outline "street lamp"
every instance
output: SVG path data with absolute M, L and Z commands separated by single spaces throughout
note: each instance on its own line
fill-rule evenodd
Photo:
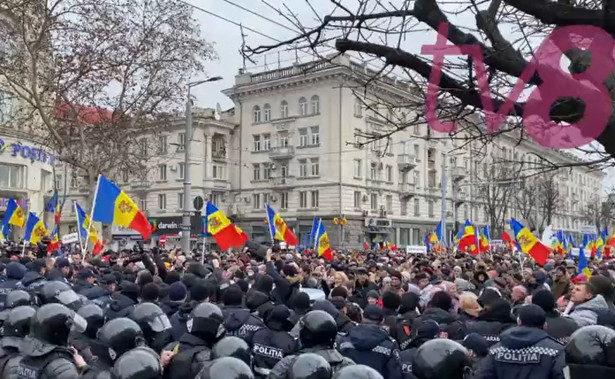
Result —
M 182 252 L 187 255 L 190 251 L 191 217 L 190 205 L 191 193 L 190 157 L 190 149 L 192 137 L 192 101 L 190 97 L 190 92 L 191 88 L 204 83 L 218 81 L 223 78 L 219 76 L 215 76 L 204 80 L 188 83 L 187 88 L 188 86 L 186 105 L 186 119 L 184 143 L 184 158 L 185 162 L 184 167 L 184 199 L 182 219 L 182 223 L 181 227 L 182 231 L 181 242 Z

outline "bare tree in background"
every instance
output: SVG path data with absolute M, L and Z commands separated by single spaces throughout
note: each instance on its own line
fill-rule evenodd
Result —
M 417 106 L 417 121 L 425 123 L 425 89 L 433 67 L 433 61 L 420 54 L 420 47 L 412 44 L 413 36 L 421 36 L 427 30 L 435 31 L 448 22 L 446 38 L 451 45 L 475 46 L 481 51 L 487 72 L 491 99 L 496 113 L 503 104 L 503 100 L 529 64 L 539 43 L 556 28 L 577 25 L 590 25 L 612 34 L 615 30 L 615 17 L 610 2 L 523 0 L 462 0 L 440 3 L 435 0 L 384 2 L 377 0 L 358 0 L 352 1 L 330 0 L 332 11 L 325 15 L 315 11 L 312 24 L 307 26 L 285 4 L 283 9 L 273 9 L 279 16 L 296 28 L 297 35 L 276 44 L 244 47 L 245 56 L 250 57 L 290 47 L 311 51 L 323 57 L 327 49 L 333 49 L 340 53 L 349 53 L 380 68 L 365 83 L 366 87 L 379 81 L 385 81 L 391 73 L 413 88 L 411 103 Z M 441 120 L 471 120 L 465 124 L 459 124 L 457 132 L 450 133 L 452 138 L 480 139 L 486 143 L 495 135 L 483 133 L 484 127 L 472 120 L 470 115 L 481 114 L 484 106 L 480 93 L 472 59 L 445 57 L 440 78 L 436 113 Z M 604 130 L 596 140 L 602 147 L 593 145 L 584 152 L 592 155 L 592 161 L 557 164 L 540 157 L 548 171 L 562 166 L 589 165 L 600 167 L 611 164 L 611 159 L 615 154 L 615 118 L 611 116 Z M 591 106 L 574 97 L 563 97 L 550 105 L 549 118 L 557 123 L 573 123 L 581 119 L 585 108 Z M 526 105 L 522 97 L 511 105 L 506 125 L 498 132 L 503 133 L 515 132 L 514 136 L 520 142 L 526 138 L 520 118 Z M 566 56 L 570 61 L 569 72 L 580 72 L 587 68 L 590 61 L 589 55 L 578 50 L 566 51 Z M 546 82 L 535 71 L 527 80 L 526 91 Z M 604 83 L 612 100 L 615 96 L 615 78 L 612 74 Z M 372 138 L 385 137 L 410 125 L 406 122 L 396 122 L 393 131 Z M 458 25 L 452 23 L 450 19 L 471 21 Z M 311 9 L 315 9 L 311 0 L 306 0 Z
M 145 171 L 144 161 L 157 154 L 155 140 L 142 140 L 143 133 L 154 131 L 162 118 L 182 108 L 188 79 L 204 72 L 203 62 L 215 58 L 213 47 L 202 38 L 197 22 L 192 16 L 192 8 L 178 0 L 109 0 L 94 2 L 79 0 L 2 0 L 0 4 L 0 81 L 3 98 L 14 105 L 10 117 L 15 133 L 37 139 L 56 154 L 58 158 L 72 166 L 92 185 L 99 173 L 115 176 L 121 172 L 136 173 Z
M 511 171 L 517 171 L 510 167 L 506 167 L 502 164 L 494 163 L 486 165 L 487 171 L 481 177 L 485 184 L 478 184 L 478 193 L 484 204 L 484 210 L 488 217 L 488 223 L 493 233 L 498 233 L 505 229 L 509 216 L 509 211 L 514 202 L 515 188 L 515 183 L 510 183 Z
M 554 175 L 545 175 L 534 181 L 535 189 L 537 196 L 536 219 L 538 223 L 537 227 L 539 231 L 543 231 L 545 227 L 552 224 L 552 223 L 556 210 L 560 208 L 561 197 L 556 180 Z

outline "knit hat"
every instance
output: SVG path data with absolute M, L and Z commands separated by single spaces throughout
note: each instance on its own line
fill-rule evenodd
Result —
M 379 306 L 375 305 L 369 305 L 365 307 L 363 315 L 364 319 L 380 323 L 383 321 L 384 317 L 383 311 Z
M 532 303 L 538 306 L 546 312 L 552 312 L 555 308 L 555 298 L 549 290 L 543 289 L 535 292 L 531 297 Z
M 159 289 L 158 285 L 157 285 L 153 283 L 148 283 L 142 287 L 140 296 L 143 302 L 156 302 L 158 299 L 160 295 Z
M 399 313 L 402 314 L 414 310 L 416 310 L 418 306 L 420 301 L 420 297 L 417 293 L 407 292 L 401 296 L 401 304 L 399 309 Z
M 371 298 L 379 299 L 380 297 L 377 290 L 370 290 L 369 292 L 368 290 L 366 297 L 368 298 L 372 297 Z
M 421 321 L 416 329 L 415 334 L 416 339 L 434 339 L 438 334 L 442 330 L 439 324 L 434 320 L 430 319 L 426 319 Z
M 537 305 L 533 304 L 527 304 L 519 309 L 518 316 L 521 322 L 521 326 L 542 328 L 546 322 L 546 316 L 545 312 L 542 308 Z
M 466 348 L 471 350 L 479 357 L 485 357 L 488 355 L 489 345 L 485 338 L 481 335 L 477 333 L 470 333 L 463 339 L 462 344 Z
M 126 296 L 136 302 L 138 299 L 140 290 L 138 285 L 129 282 L 123 281 L 122 284 L 120 292 L 122 295 Z
M 292 299 L 293 308 L 299 310 L 305 311 L 309 309 L 310 307 L 310 299 L 308 294 L 303 292 L 298 292 Z
M 388 309 L 397 310 L 401 304 L 401 299 L 400 295 L 394 292 L 390 291 L 386 291 L 382 296 L 382 301 L 383 307 Z
M 272 291 L 273 287 L 273 279 L 268 275 L 261 275 L 257 277 L 254 288 L 255 289 L 261 292 L 268 294 Z
M 174 301 L 182 301 L 186 298 L 187 294 L 187 289 L 185 285 L 183 283 L 179 282 L 174 282 L 169 286 L 168 293 L 169 300 Z

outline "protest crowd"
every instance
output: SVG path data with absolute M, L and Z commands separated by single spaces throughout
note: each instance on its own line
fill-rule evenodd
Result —
M 554 249 L 544 246 L 514 219 L 511 225 L 515 236 L 506 246 L 494 247 L 467 222 L 459 233 L 455 247 L 444 246 L 438 230 L 427 238 L 425 254 L 409 254 L 385 242 L 374 248 L 332 250 L 321 222 L 315 223 L 314 247 L 300 250 L 256 244 L 208 202 L 207 207 L 207 229 L 220 247 L 215 251 L 190 251 L 138 244 L 134 248 L 115 251 L 99 247 L 90 251 L 60 247 L 50 238 L 31 232 L 42 224 L 30 214 L 27 221 L 13 204 L 3 223 L 3 236 L 8 225 L 26 226 L 25 241 L 15 243 L 5 240 L 0 248 L 0 379 L 72 379 L 76 378 L 153 379 L 240 379 L 259 378 L 282 379 L 420 379 L 609 378 L 615 374 L 615 260 L 610 259 L 611 240 L 583 244 L 577 258 L 571 255 L 566 237 Z M 267 206 L 267 217 L 274 241 L 297 242 L 280 216 Z M 143 231 L 130 199 L 118 189 L 110 198 L 112 203 L 123 196 L 130 217 L 107 217 L 111 222 Z M 95 203 L 90 217 L 95 221 L 105 221 Z M 86 219 L 79 224 L 88 230 L 92 223 Z M 593 251 L 587 258 L 582 247 Z M 95 234 L 91 229 L 84 237 L 90 238 Z

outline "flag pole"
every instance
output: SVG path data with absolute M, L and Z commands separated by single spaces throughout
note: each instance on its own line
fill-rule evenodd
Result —
M 24 242 L 22 248 L 22 257 L 25 256 L 25 251 L 26 243 L 29 243 L 29 241 L 26 241 L 25 234 L 24 235 Z M 26 220 L 26 226 L 27 228 L 28 221 L 30 217 L 30 212 L 28 212 L 28 216 Z
M 90 229 L 92 225 L 92 219 L 94 210 L 94 206 L 95 206 L 98 194 L 99 184 L 101 175 L 99 174 L 97 178 L 96 188 L 95 191 L 92 204 L 91 207 L 90 215 L 88 223 L 88 226 L 86 230 L 87 236 L 85 243 L 85 247 L 83 250 L 83 258 L 85 261 L 85 256 L 89 242 L 89 239 Z
M 79 219 L 77 209 L 77 202 L 75 201 L 73 201 L 73 207 L 75 211 L 77 227 L 78 242 L 81 250 L 83 251 L 83 245 L 80 230 L 81 228 L 79 224 Z
M 272 246 L 271 244 L 272 248 L 275 244 L 274 233 L 275 233 L 273 229 L 272 231 L 272 225 L 274 229 L 275 227 L 275 225 L 273 225 L 273 220 L 270 219 L 270 216 L 268 210 L 268 205 L 269 204 L 265 203 L 266 217 L 268 225 L 269 232 L 271 240 Z

